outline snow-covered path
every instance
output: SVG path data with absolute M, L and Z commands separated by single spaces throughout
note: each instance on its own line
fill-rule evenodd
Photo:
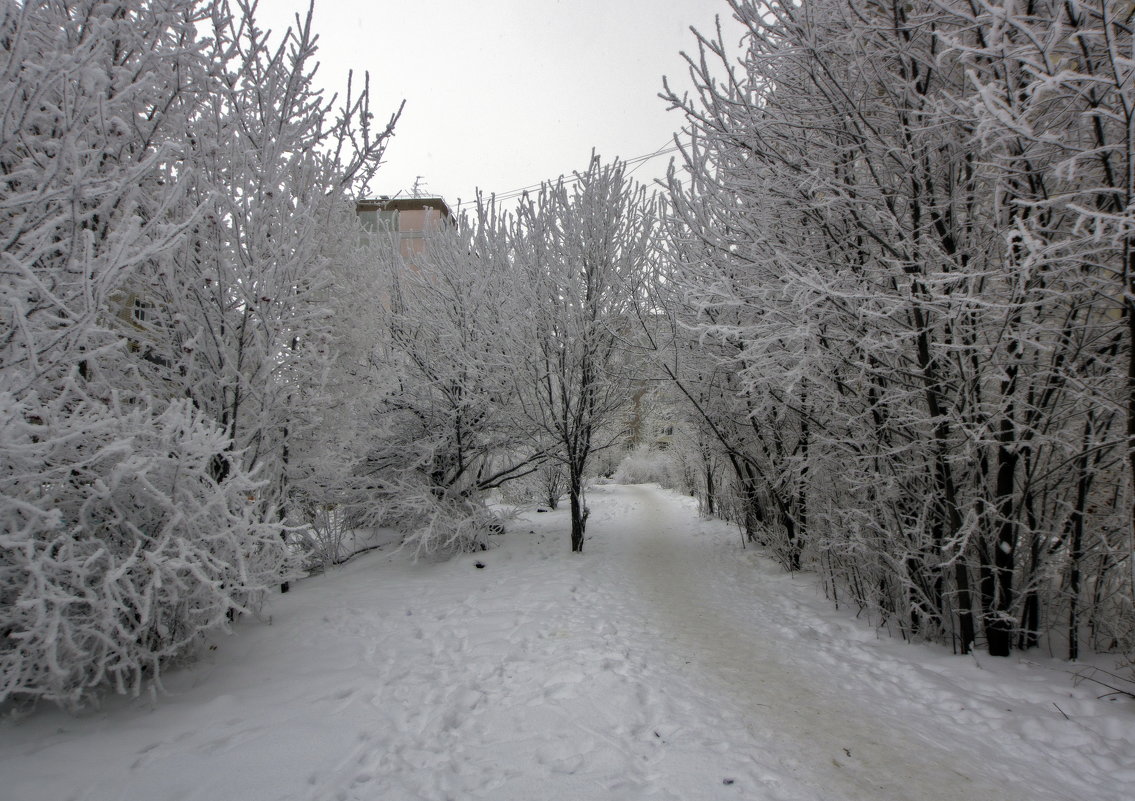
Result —
M 51 711 L 0 724 L 0 801 L 223 799 L 382 801 L 483 798 L 503 801 L 617 799 L 804 801 L 859 799 L 926 801 L 945 798 L 1129 801 L 1135 781 L 1135 709 L 1123 702 L 1099 701 L 1091 687 L 1073 687 L 1066 673 L 1015 660 L 971 661 L 887 639 L 818 596 L 812 578 L 785 576 L 753 550 L 741 551 L 734 529 L 697 518 L 691 501 L 651 487 L 594 487 L 589 541 L 582 557 L 569 555 L 564 513 L 523 515 L 495 550 L 442 563 L 410 563 L 406 554 L 372 554 L 273 601 L 273 625 L 242 624 L 239 637 L 223 638 L 199 665 L 172 676 L 157 706 L 117 699 L 79 719 Z
M 730 717 L 737 716 L 759 754 L 750 772 L 756 782 L 771 769 L 777 777 L 787 776 L 814 791 L 817 798 L 955 800 L 959 798 L 1037 799 L 1054 797 L 1030 775 L 1030 766 L 966 731 L 959 740 L 943 735 L 940 721 L 912 718 L 908 712 L 893 712 L 887 696 L 864 684 L 853 663 L 840 664 L 838 657 L 816 665 L 826 645 L 815 621 L 798 631 L 792 630 L 800 616 L 790 597 L 784 597 L 775 565 L 755 563 L 748 571 L 726 552 L 706 553 L 704 543 L 688 535 L 689 522 L 681 512 L 681 501 L 645 486 L 614 489 L 635 499 L 638 511 L 625 527 L 637 598 L 647 602 L 659 641 L 669 641 L 669 651 L 689 654 L 693 672 L 689 693 L 702 695 L 693 705 L 712 710 L 716 703 L 730 707 Z

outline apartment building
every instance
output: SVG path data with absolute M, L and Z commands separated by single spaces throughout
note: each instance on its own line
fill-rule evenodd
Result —
M 425 238 L 428 233 L 452 222 L 454 215 L 445 200 L 439 197 L 381 197 L 357 201 L 356 212 L 365 229 L 372 232 L 391 232 L 397 239 L 403 259 L 409 265 L 414 265 L 417 257 L 425 249 Z

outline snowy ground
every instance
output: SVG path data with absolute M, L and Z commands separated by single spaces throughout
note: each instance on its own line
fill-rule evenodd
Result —
M 1124 700 L 1096 699 L 1102 688 L 1073 683 L 1061 663 L 961 658 L 880 637 L 865 623 L 828 606 L 809 577 L 787 577 L 753 550 L 741 551 L 735 529 L 697 519 L 690 501 L 652 487 L 594 487 L 587 551 L 571 556 L 563 513 L 524 515 L 493 551 L 440 563 L 410 563 L 406 554 L 374 552 L 331 574 L 308 580 L 273 603 L 273 625 L 244 624 L 195 667 L 171 677 L 157 706 L 119 699 L 79 719 L 51 710 L 0 725 L 0 800 L 5 801 L 130 801 L 491 799 L 503 801 L 622 799 L 866 800 L 1131 801 L 1135 784 L 1135 706 Z

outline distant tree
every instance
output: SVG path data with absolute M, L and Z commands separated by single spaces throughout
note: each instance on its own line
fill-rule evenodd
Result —
M 374 246 L 360 228 L 352 210 L 328 216 L 324 232 L 334 244 L 325 265 L 328 271 L 322 288 L 312 287 L 311 302 L 324 310 L 313 329 L 307 330 L 304 354 L 295 354 L 297 370 L 290 386 L 289 430 L 282 437 L 285 517 L 297 542 L 307 553 L 306 559 L 327 568 L 352 555 L 346 550 L 359 531 L 374 526 L 381 516 L 385 500 L 359 468 L 373 444 L 379 400 L 387 388 L 388 368 L 381 357 L 384 332 L 379 308 L 389 296 L 384 271 L 380 266 L 388 251 Z

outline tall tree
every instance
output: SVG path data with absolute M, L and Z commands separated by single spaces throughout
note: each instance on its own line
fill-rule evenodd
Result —
M 673 182 L 675 271 L 670 282 L 685 289 L 680 316 L 703 354 L 724 368 L 719 374 L 687 366 L 683 381 L 697 375 L 705 389 L 687 393 L 731 460 L 752 470 L 753 484 L 737 483 L 747 506 L 771 499 L 780 552 L 794 543 L 864 605 L 912 635 L 954 638 L 964 652 L 982 637 L 994 655 L 1035 641 L 1042 592 L 1053 609 L 1063 601 L 1046 589 L 1062 563 L 1083 564 L 1083 517 L 1094 509 L 1101 523 L 1114 518 L 1118 496 L 1097 483 L 1102 474 L 1115 481 L 1116 367 L 1128 348 L 1117 290 L 1109 291 L 1101 277 L 1122 274 L 1122 223 L 1107 203 L 1118 196 L 1127 102 L 1121 80 L 1102 79 L 1130 31 L 1101 6 L 927 2 L 885 5 L 855 0 L 829 0 L 806 4 L 730 2 L 731 10 L 748 32 L 744 60 L 734 65 L 721 38 L 702 37 L 690 65 L 695 97 L 668 96 L 689 120 L 685 183 Z M 1100 556 L 1114 548 L 1102 538 L 1092 543 Z M 788 538 L 788 519 L 808 537 Z M 1072 481 L 1061 465 L 1079 465 Z M 1082 60 L 1083 75 L 1066 70 Z M 1068 579 L 1079 587 L 1079 567 Z
M 254 26 L 254 4 L 199 0 L 75 1 L 0 4 L 0 237 L 4 242 L 0 273 L 0 428 L 0 698 L 41 698 L 79 704 L 106 686 L 135 694 L 239 611 L 254 609 L 288 562 L 278 517 L 289 433 L 295 429 L 301 391 L 316 386 L 327 302 L 317 295 L 341 230 L 328 222 L 352 216 L 344 200 L 353 180 L 374 166 L 385 131 L 372 138 L 364 104 L 350 102 L 338 118 L 311 90 L 311 17 L 274 52 Z
M 287 442 L 308 427 L 334 343 L 330 341 L 337 293 L 359 294 L 361 287 L 341 284 L 358 273 L 333 267 L 357 258 L 358 243 L 351 198 L 374 173 L 398 114 L 382 130 L 371 131 L 368 86 L 358 93 L 349 82 L 345 99 L 325 98 L 314 83 L 316 49 L 311 10 L 277 41 L 257 26 L 253 4 L 239 0 L 233 13 L 227 3 L 213 4 L 208 57 L 213 63 L 226 65 L 189 121 L 184 159 L 168 179 L 186 187 L 200 212 L 183 244 L 137 277 L 136 291 L 152 308 L 139 336 L 138 367 L 148 383 L 167 387 L 171 395 L 189 398 L 224 429 L 245 470 L 258 470 L 269 483 L 261 498 L 264 515 L 276 514 L 286 496 L 287 464 L 298 456 Z M 234 457 L 220 455 L 215 470 L 223 477 Z

